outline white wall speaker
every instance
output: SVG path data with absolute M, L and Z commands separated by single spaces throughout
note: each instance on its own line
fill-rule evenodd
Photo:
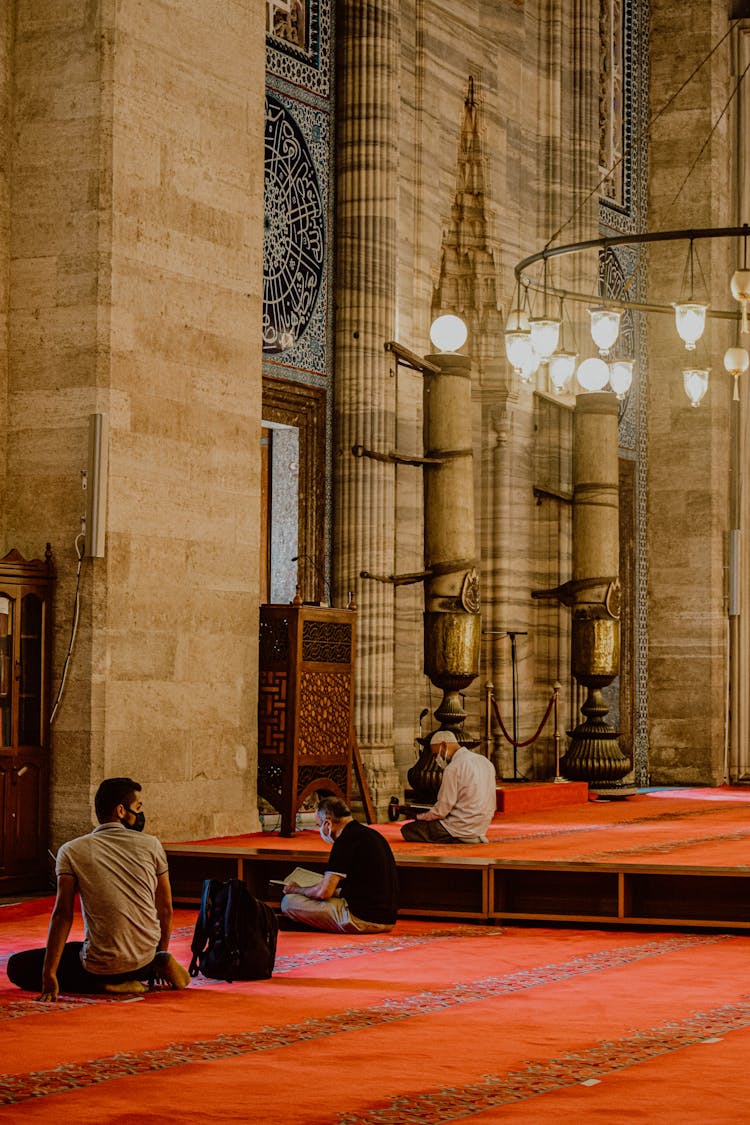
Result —
M 729 569 L 728 612 L 729 616 L 739 616 L 741 607 L 740 582 L 741 572 L 741 534 L 739 529 L 732 529 L 729 533 Z
M 108 459 L 109 435 L 108 416 L 104 414 L 91 414 L 89 418 L 87 474 L 86 485 L 86 493 L 85 556 L 101 558 L 105 555 L 106 512 L 108 476 Z

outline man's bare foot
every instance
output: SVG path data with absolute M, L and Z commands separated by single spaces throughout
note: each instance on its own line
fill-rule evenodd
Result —
M 179 990 L 186 988 L 190 981 L 190 974 L 169 952 L 160 952 L 155 959 L 155 970 L 154 979 L 155 983 L 166 983 L 173 989 Z
M 142 994 L 146 992 L 147 988 L 145 984 L 138 980 L 126 980 L 119 983 L 112 983 L 104 986 L 104 990 L 108 993 L 113 994 L 124 995 Z

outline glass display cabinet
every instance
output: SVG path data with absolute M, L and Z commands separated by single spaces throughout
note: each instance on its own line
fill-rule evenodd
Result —
M 50 549 L 48 544 L 45 559 L 27 561 L 14 549 L 0 560 L 0 807 L 2 830 L 0 841 L 0 894 L 38 890 L 46 884 L 47 870 L 49 752 L 49 665 L 54 574 Z

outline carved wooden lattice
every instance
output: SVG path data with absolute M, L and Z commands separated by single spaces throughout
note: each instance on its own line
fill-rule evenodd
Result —
M 293 835 L 297 811 L 309 796 L 317 791 L 332 792 L 349 802 L 353 748 L 353 673 L 355 617 L 353 611 L 294 605 L 290 606 L 262 606 L 260 622 L 260 662 L 258 728 L 258 784 L 260 794 L 281 813 L 281 835 Z
M 259 731 L 263 737 L 259 745 L 259 753 L 266 754 L 283 755 L 285 751 L 288 680 L 287 672 L 261 671 L 259 693 Z
M 300 677 L 299 710 L 299 754 L 306 759 L 315 758 L 329 760 L 336 758 L 346 760 L 350 751 L 350 725 L 349 702 L 351 695 L 351 676 L 347 673 L 311 672 L 303 670 Z
M 352 626 L 348 623 L 306 621 L 303 626 L 303 649 L 302 658 L 304 662 L 337 663 L 350 665 L 352 657 Z

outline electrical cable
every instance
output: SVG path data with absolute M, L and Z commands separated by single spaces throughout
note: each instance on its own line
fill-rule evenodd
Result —
M 54 722 L 62 697 L 75 642 L 78 624 L 80 607 L 80 578 L 85 549 L 85 541 L 82 533 L 75 538 L 74 545 L 78 559 L 76 575 L 76 583 L 71 631 L 68 649 L 63 666 L 60 683 L 55 701 L 50 714 L 50 725 Z
M 740 19 L 733 19 L 728 30 L 711 49 L 706 57 L 697 64 L 691 73 L 661 107 L 651 117 L 646 123 L 645 130 L 638 130 L 631 144 L 626 146 L 622 154 L 581 201 L 567 220 L 551 235 L 545 246 L 546 250 L 574 220 L 587 203 L 598 193 L 607 180 L 634 150 L 644 137 L 648 137 L 652 127 L 661 117 L 730 35 L 736 26 L 740 24 Z M 744 75 L 744 71 L 732 95 L 736 93 Z

